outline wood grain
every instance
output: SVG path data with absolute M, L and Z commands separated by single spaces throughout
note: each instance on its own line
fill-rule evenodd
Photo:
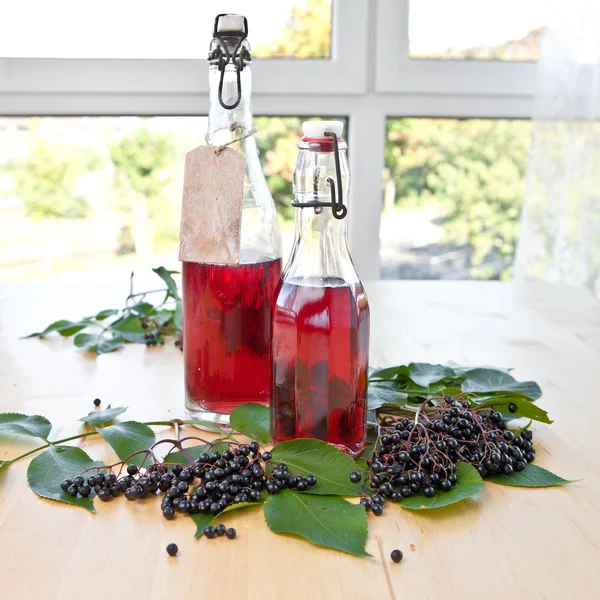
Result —
M 538 380 L 545 393 L 539 404 L 550 412 L 554 426 L 534 425 L 540 465 L 579 483 L 560 488 L 533 490 L 488 485 L 479 498 L 433 512 L 411 512 L 390 505 L 382 518 L 369 517 L 370 535 L 367 549 L 373 558 L 359 559 L 312 546 L 302 540 L 270 533 L 259 510 L 222 519 L 239 530 L 237 540 L 193 540 L 194 525 L 184 517 L 168 523 L 160 515 L 158 502 L 97 504 L 97 514 L 37 498 L 26 486 L 26 460 L 0 472 L 1 598 L 73 598 L 76 584 L 83 585 L 88 600 L 134 596 L 160 600 L 167 598 L 311 599 L 430 598 L 551 598 L 599 598 L 600 526 L 600 454 L 596 449 L 597 420 L 600 415 L 600 305 L 586 294 L 564 287 L 471 282 L 380 282 L 367 284 L 372 316 L 372 365 L 377 366 L 415 361 L 485 364 L 515 368 L 516 378 Z M 77 419 L 90 411 L 94 397 L 101 397 L 103 405 L 128 406 L 127 418 L 141 420 L 161 419 L 183 415 L 182 359 L 175 347 L 148 349 L 136 346 L 94 359 L 80 354 L 68 340 L 24 341 L 16 339 L 58 318 L 78 317 L 119 303 L 124 291 L 113 287 L 73 285 L 0 285 L 0 410 L 44 414 L 54 423 L 54 439 L 79 432 Z M 112 458 L 102 443 L 88 438 L 80 444 L 95 459 Z M 7 445 L 5 438 L 0 441 L 0 461 L 18 455 L 26 446 Z M 394 547 L 403 550 L 405 558 L 401 564 L 392 563 L 388 555 Z M 172 541 L 180 547 L 179 557 L 170 559 L 164 549 Z

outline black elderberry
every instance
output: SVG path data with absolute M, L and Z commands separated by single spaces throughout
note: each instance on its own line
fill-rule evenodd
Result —
M 427 486 L 423 488 L 423 493 L 425 497 L 433 497 L 435 494 L 435 489 L 431 486 Z
M 514 471 L 518 471 L 516 472 L 523 471 L 526 467 L 526 462 L 522 460 L 517 460 L 514 465 L 513 467 Z
M 229 539 L 234 539 L 236 536 L 236 530 L 233 528 L 228 528 L 226 531 L 226 537 Z
M 132 476 L 136 475 L 138 471 L 138 467 L 136 465 L 132 464 L 127 467 L 127 473 Z
M 162 508 L 162 513 L 165 519 L 170 520 L 174 518 L 175 514 L 175 510 L 170 506 L 166 506 Z
M 518 411 L 518 407 L 516 404 L 512 403 L 511 402 L 508 406 L 508 410 L 509 412 L 514 414 L 515 413 Z
M 215 528 L 214 527 L 209 525 L 205 527 L 203 532 L 206 537 L 210 539 L 214 538 L 216 534 Z
M 396 549 L 391 552 L 391 558 L 393 562 L 398 563 L 402 561 L 403 557 L 403 555 L 402 551 Z
M 61 482 L 61 489 L 65 491 L 66 491 L 73 485 L 73 481 L 70 479 L 66 479 Z
M 219 513 L 221 511 L 221 507 L 219 503 L 214 502 L 210 505 L 209 509 L 210 513 L 215 515 Z
M 66 491 L 68 495 L 72 496 L 73 497 L 77 496 L 78 492 L 78 488 L 73 484 L 71 485 L 70 485 Z
M 364 507 L 367 512 L 370 510 L 371 510 L 372 504 L 371 499 L 370 499 L 366 497 L 360 499 L 360 504 L 364 506 Z
M 171 469 L 172 473 L 177 477 L 182 473 L 183 469 L 184 468 L 180 465 L 173 465 Z
M 408 452 L 403 451 L 399 453 L 397 458 L 400 463 L 408 463 L 410 460 L 410 456 Z
M 96 407 L 100 406 L 101 402 L 101 399 L 97 398 L 95 399 L 94 399 L 93 403 Z
M 450 481 L 446 479 L 447 480 L 442 480 L 440 483 L 440 487 L 442 491 L 447 492 L 451 490 L 452 485 Z
M 262 460 L 266 462 L 270 461 L 272 459 L 272 455 L 269 451 L 262 453 Z
M 73 485 L 77 486 L 78 487 L 84 484 L 84 478 L 80 476 L 75 476 L 72 481 Z
M 112 496 L 109 490 L 105 488 L 101 488 L 97 493 L 100 500 L 105 502 L 109 501 L 112 497 Z
M 304 480 L 298 481 L 296 488 L 299 491 L 305 491 L 307 488 L 308 487 L 306 481 Z
M 177 489 L 182 493 L 184 493 L 188 492 L 189 488 L 189 484 L 184 481 L 180 481 L 177 485 Z
M 167 545 L 166 550 L 169 555 L 169 556 L 173 557 L 177 555 L 178 551 L 178 547 L 175 543 L 171 543 Z
M 216 526 L 215 531 L 217 536 L 221 536 L 225 535 L 226 531 L 226 529 L 225 525 L 221 524 L 220 524 Z
M 88 497 L 91 493 L 91 489 L 88 485 L 84 484 L 79 487 L 79 494 L 83 497 Z

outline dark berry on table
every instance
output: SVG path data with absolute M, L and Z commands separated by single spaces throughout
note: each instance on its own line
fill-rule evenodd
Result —
M 167 506 L 163 507 L 162 512 L 163 516 L 168 520 L 170 520 L 174 518 L 175 514 L 175 510 L 170 506 Z
M 355 471 L 350 474 L 350 481 L 353 483 L 359 483 L 361 480 L 361 475 L 359 471 Z
M 226 531 L 226 529 L 225 525 L 221 524 L 219 524 L 215 527 L 215 531 L 217 536 L 221 536 L 225 535 Z
M 360 504 L 364 506 L 364 507 L 367 512 L 370 510 L 371 510 L 372 504 L 371 499 L 366 497 L 362 498 L 361 497 Z
M 233 528 L 228 528 L 226 531 L 226 537 L 229 539 L 234 539 L 236 536 L 236 530 Z
M 173 557 L 177 555 L 178 551 L 178 547 L 175 543 L 171 543 L 167 545 L 166 550 L 169 555 L 169 556 Z
M 97 398 L 95 399 L 94 399 L 93 403 L 96 407 L 100 406 L 101 402 L 101 399 Z
M 376 516 L 381 516 L 383 512 L 383 507 L 381 504 L 373 503 L 371 509 L 372 513 Z
M 401 550 L 397 549 L 396 549 L 391 552 L 391 558 L 393 562 L 397 563 L 401 562 L 403 558 L 403 554 Z
M 106 502 L 112 499 L 112 496 L 109 490 L 105 488 L 103 488 L 98 491 L 98 496 L 101 501 Z
M 203 532 L 206 537 L 210 539 L 214 538 L 216 534 L 215 528 L 214 527 L 209 525 L 210 526 L 205 527 Z
M 136 475 L 138 471 L 138 467 L 136 465 L 132 464 L 127 467 L 127 473 L 132 476 Z

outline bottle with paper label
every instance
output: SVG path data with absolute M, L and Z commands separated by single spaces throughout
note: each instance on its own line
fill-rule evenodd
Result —
M 296 213 L 295 245 L 275 296 L 273 309 L 272 396 L 271 434 L 273 443 L 299 438 L 320 438 L 355 457 L 363 448 L 366 431 L 369 335 L 369 308 L 367 298 L 350 256 L 346 235 L 347 200 L 349 187 L 349 172 L 345 154 L 346 144 L 341 137 L 343 125 L 340 121 L 312 121 L 303 124 L 304 136 L 299 144 L 300 150 L 293 177 Z
M 267 405 L 270 401 L 271 304 L 281 271 L 281 247 L 279 227 L 275 207 L 260 165 L 254 134 L 251 101 L 250 48 L 247 39 L 248 27 L 246 19 L 239 15 L 217 15 L 209 56 L 210 111 L 207 138 L 208 145 L 197 148 L 186 155 L 180 241 L 183 287 L 183 343 L 185 378 L 186 410 L 189 416 L 222 425 L 228 425 L 231 409 L 244 402 L 255 402 Z

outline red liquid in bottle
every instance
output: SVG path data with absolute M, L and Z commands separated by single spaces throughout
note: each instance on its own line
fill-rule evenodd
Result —
M 270 403 L 270 364 L 271 332 L 270 313 L 275 290 L 281 274 L 281 259 L 258 263 L 231 265 L 200 264 L 183 262 L 183 334 L 186 394 L 188 399 L 208 411 L 227 414 L 240 403 L 255 402 L 266 404 Z
M 369 330 L 369 311 L 366 296 L 360 284 L 350 286 L 341 280 L 332 278 L 321 282 L 322 288 L 283 282 L 273 308 L 273 374 L 272 437 L 274 443 L 300 437 L 312 437 L 324 440 L 353 455 L 359 453 L 365 443 Z

